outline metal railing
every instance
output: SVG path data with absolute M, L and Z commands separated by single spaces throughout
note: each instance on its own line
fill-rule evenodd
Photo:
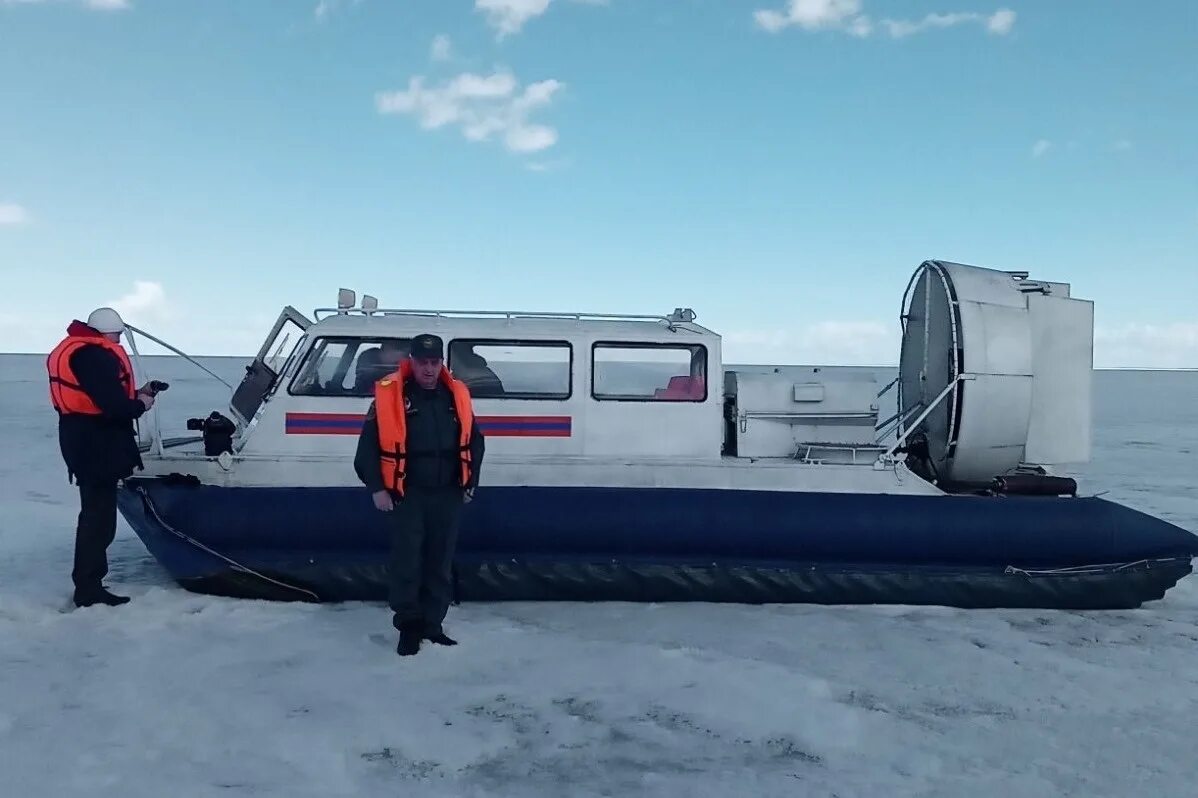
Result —
M 692 310 L 686 309 L 663 315 L 617 314 L 570 312 L 509 311 L 493 310 L 458 310 L 403 308 L 378 308 L 374 309 L 352 308 L 318 308 L 313 311 L 317 320 L 337 315 L 372 316 L 417 316 L 441 318 L 495 318 L 512 320 L 517 319 L 541 319 L 571 321 L 586 321 L 590 320 L 664 323 L 671 327 L 682 324 L 694 322 L 696 317 Z

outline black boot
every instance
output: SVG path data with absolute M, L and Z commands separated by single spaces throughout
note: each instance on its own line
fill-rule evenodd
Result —
M 421 645 L 421 635 L 418 627 L 406 625 L 400 628 L 400 635 L 397 647 L 397 654 L 401 656 L 410 656 L 418 653 Z
M 130 601 L 129 597 L 116 595 L 101 587 L 91 590 L 82 591 L 76 590 L 74 594 L 74 603 L 81 608 L 100 604 L 112 607 L 123 605 Z
M 437 645 L 448 646 L 457 646 L 457 641 L 449 637 L 442 631 L 439 630 L 435 632 L 425 634 L 424 638 Z

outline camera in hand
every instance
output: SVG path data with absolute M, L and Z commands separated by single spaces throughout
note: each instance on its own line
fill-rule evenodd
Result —
M 153 380 L 148 383 L 149 390 L 151 395 L 155 396 L 159 393 L 166 390 L 170 387 L 168 382 L 157 380 Z
M 186 427 L 189 431 L 201 431 L 203 435 L 204 447 L 206 456 L 216 456 L 224 452 L 232 452 L 232 439 L 236 426 L 233 421 L 214 410 L 207 418 L 192 418 L 187 420 Z

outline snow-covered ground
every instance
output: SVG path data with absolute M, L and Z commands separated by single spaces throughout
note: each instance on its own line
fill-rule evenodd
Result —
M 523 604 L 465 605 L 452 609 L 447 627 L 463 644 L 400 661 L 382 605 L 291 605 L 202 597 L 174 587 L 124 525 L 111 551 L 111 584 L 134 597 L 132 605 L 67 612 L 75 498 L 65 479 L 38 360 L 0 356 L 0 782 L 3 796 L 121 796 L 609 795 L 764 796 L 1198 796 L 1198 581 L 1192 576 L 1157 604 L 1134 612 L 961 611 L 941 608 L 768 606 Z M 1192 461 L 1198 449 L 1198 374 L 1099 374 L 1097 395 L 1095 463 L 1084 472 L 1086 487 L 1198 530 L 1198 494 Z M 175 379 L 169 399 L 195 413 L 218 401 L 209 387 Z

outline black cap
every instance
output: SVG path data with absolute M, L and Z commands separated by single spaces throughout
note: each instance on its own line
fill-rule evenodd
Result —
M 414 358 L 433 359 L 444 359 L 444 348 L 442 338 L 431 334 L 421 334 L 412 339 L 410 352 L 410 356 Z

